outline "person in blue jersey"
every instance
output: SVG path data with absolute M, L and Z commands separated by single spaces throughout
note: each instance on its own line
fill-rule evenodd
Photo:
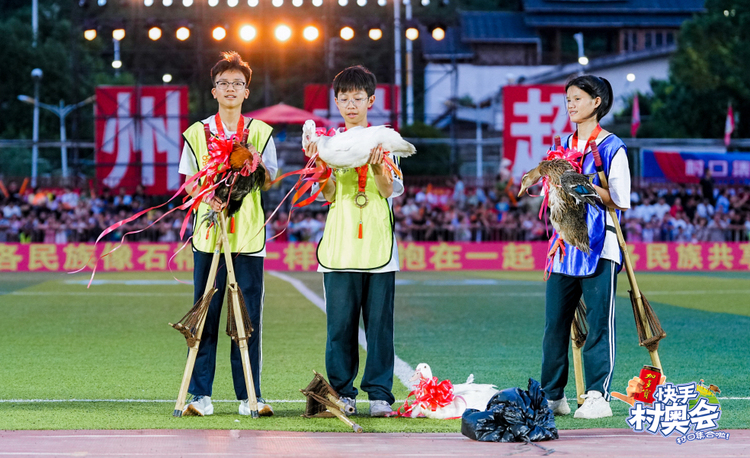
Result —
M 367 358 L 360 388 L 367 393 L 370 403 L 370 416 L 384 417 L 393 415 L 391 406 L 395 399 L 392 390 L 395 358 L 394 341 L 394 312 L 395 272 L 399 270 L 398 250 L 394 233 L 393 198 L 404 193 L 403 181 L 384 164 L 384 148 L 380 145 L 372 149 L 367 165 L 351 169 L 334 169 L 330 179 L 324 185 L 318 199 L 331 202 L 322 238 L 317 249 L 318 271 L 324 273 L 324 286 L 327 318 L 326 369 L 330 384 L 346 404 L 356 409 L 355 401 L 358 391 L 353 385 L 359 369 L 359 322 L 362 315 L 367 347 Z M 367 113 L 375 101 L 376 78 L 370 71 L 360 65 L 344 69 L 335 77 L 333 83 L 335 102 L 347 129 L 368 126 Z M 317 144 L 311 142 L 305 153 L 309 158 L 317 152 Z
M 586 214 L 591 251 L 588 255 L 566 243 L 564 257 L 554 255 L 550 275 L 546 285 L 546 292 L 541 383 L 555 415 L 568 415 L 571 411 L 564 393 L 569 371 L 568 353 L 571 325 L 578 302 L 581 296 L 587 306 L 586 315 L 590 331 L 582 352 L 587 393 L 582 395 L 583 405 L 575 411 L 575 418 L 591 419 L 612 416 L 609 403 L 612 378 L 615 361 L 615 298 L 617 275 L 621 267 L 622 257 L 613 222 L 605 206 L 616 210 L 617 216 L 630 207 L 630 174 L 626 147 L 619 137 L 601 128 L 599 122 L 610 110 L 614 97 L 612 87 L 606 79 L 591 75 L 574 77 L 566 84 L 567 108 L 570 119 L 578 129 L 567 139 L 568 147 L 582 152 L 582 174 L 594 174 L 593 185 L 603 201 L 597 206 L 586 205 Z M 593 156 L 588 145 L 593 140 L 597 142 L 609 188 L 603 188 L 597 175 Z M 552 243 L 556 242 L 558 234 L 554 232 Z

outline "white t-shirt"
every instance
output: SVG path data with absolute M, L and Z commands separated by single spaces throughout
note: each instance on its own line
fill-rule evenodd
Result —
M 608 178 L 609 191 L 611 199 L 618 207 L 627 209 L 630 208 L 630 204 L 631 182 L 629 164 L 625 148 L 621 147 L 615 154 L 611 162 Z M 619 264 L 621 251 L 616 233 L 610 231 L 606 231 L 604 244 L 601 257 L 605 259 L 611 260 Z M 606 225 L 611 226 L 615 225 L 608 211 L 606 214 Z M 596 141 L 598 145 L 609 135 Z M 572 135 L 569 139 L 569 148 L 572 140 Z
M 178 170 L 180 174 L 190 177 L 199 172 L 198 163 L 189 144 L 185 142 L 182 153 Z M 263 162 L 270 175 L 271 179 L 275 179 L 278 172 L 278 164 L 275 144 L 272 137 L 270 137 L 262 155 Z M 215 120 L 215 114 L 201 121 L 204 124 L 209 124 L 212 133 L 218 133 Z M 225 134 L 228 138 L 235 133 L 236 126 L 229 126 L 222 121 Z M 249 254 L 250 256 L 265 257 L 266 251 L 265 246 L 260 252 Z

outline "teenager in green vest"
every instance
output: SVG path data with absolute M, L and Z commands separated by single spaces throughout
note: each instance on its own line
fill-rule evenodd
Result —
M 355 401 L 358 391 L 353 384 L 359 369 L 359 353 L 358 336 L 360 313 L 363 317 L 367 348 L 367 358 L 360 388 L 369 395 L 371 416 L 391 416 L 394 399 L 392 392 L 394 365 L 394 306 L 395 272 L 399 270 L 398 251 L 393 229 L 392 198 L 403 194 L 403 181 L 388 170 L 383 161 L 384 151 L 380 145 L 371 151 L 368 165 L 353 169 L 335 169 L 323 188 L 318 199 L 330 202 L 324 234 L 318 246 L 319 273 L 323 271 L 327 320 L 326 366 L 329 382 L 347 404 L 356 408 Z M 361 65 L 345 69 L 335 77 L 333 83 L 335 102 L 347 129 L 357 126 L 368 127 L 367 114 L 375 101 L 376 77 Z M 317 152 L 316 143 L 312 143 L 305 152 L 309 158 Z
M 227 52 L 211 70 L 212 94 L 218 103 L 218 113 L 192 125 L 183 135 L 185 142 L 178 171 L 188 177 L 195 175 L 208 161 L 206 125 L 212 134 L 229 138 L 236 133 L 240 137 L 243 129 L 248 131 L 248 148 L 261 154 L 261 164 L 266 173 L 264 190 L 269 187 L 278 170 L 275 145 L 271 136 L 272 128 L 260 120 L 244 118 L 241 114 L 242 104 L 249 94 L 248 85 L 251 79 L 252 71 L 236 52 Z M 248 348 L 258 405 L 259 415 L 272 416 L 274 411 L 261 397 L 261 354 L 262 312 L 264 295 L 263 264 L 266 252 L 265 247 L 264 213 L 259 189 L 247 194 L 228 226 L 235 228 L 228 235 L 236 279 L 254 329 L 248 341 Z M 219 333 L 219 322 L 226 284 L 226 267 L 222 256 L 216 275 L 217 292 L 213 297 L 209 308 L 188 392 L 194 397 L 183 415 L 211 415 L 214 409 L 211 400 L 216 361 L 216 349 Z M 208 277 L 217 234 L 216 226 L 211 227 L 202 219 L 209 210 L 222 211 L 224 206 L 216 197 L 201 204 L 194 216 L 193 244 L 194 262 L 194 303 L 202 296 Z M 240 402 L 239 415 L 250 415 L 248 396 L 239 349 L 232 341 L 230 356 L 235 393 Z M 194 197 L 198 192 L 199 185 L 186 189 Z

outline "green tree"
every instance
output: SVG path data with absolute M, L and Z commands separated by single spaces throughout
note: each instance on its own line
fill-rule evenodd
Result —
M 684 23 L 681 29 L 677 51 L 670 61 L 670 76 L 668 81 L 651 81 L 653 96 L 647 102 L 651 112 L 650 119 L 641 126 L 639 137 L 691 138 L 715 138 L 723 136 L 728 103 L 732 102 L 735 115 L 750 112 L 750 23 L 750 0 L 707 0 L 706 5 L 707 13 Z M 750 124 L 738 123 L 734 135 L 744 138 L 750 136 Z M 644 96 L 640 101 L 643 114 Z
M 3 14 L 0 18 L 0 34 L 3 38 L 3 43 L 0 47 L 0 60 L 3 64 L 0 80 L 0 139 L 32 139 L 32 105 L 19 101 L 18 95 L 34 96 L 34 84 L 30 76 L 32 69 L 40 68 L 44 74 L 40 87 L 40 102 L 56 105 L 62 99 L 67 104 L 76 103 L 92 95 L 97 84 L 110 84 L 132 80 L 126 73 L 116 79 L 101 57 L 102 48 L 95 43 L 86 42 L 74 22 L 77 2 L 57 0 L 39 0 L 39 30 L 36 47 L 32 47 L 31 9 L 28 2 L 12 2 L 3 8 Z M 66 118 L 68 139 L 93 141 L 94 117 L 93 108 L 89 106 L 75 111 Z M 3 165 L 2 173 L 6 175 L 28 175 L 30 170 L 30 149 L 0 149 L 0 161 Z M 40 139 L 59 139 L 59 117 L 41 108 L 40 113 Z M 40 152 L 39 175 L 59 173 L 60 163 L 59 149 L 41 148 Z M 93 151 L 81 151 L 83 160 L 93 159 Z

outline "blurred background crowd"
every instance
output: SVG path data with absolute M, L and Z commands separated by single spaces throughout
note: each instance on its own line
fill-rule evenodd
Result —
M 548 241 L 551 228 L 544 215 L 540 218 L 541 197 L 533 194 L 517 198 L 518 186 L 511 180 L 498 180 L 490 186 L 468 186 L 457 176 L 448 183 L 438 186 L 429 183 L 408 186 L 404 194 L 394 199 L 394 219 L 398 239 L 404 241 L 445 241 L 468 242 L 499 241 Z M 750 186 L 714 186 L 710 179 L 703 179 L 701 184 L 632 186 L 631 209 L 625 213 L 623 228 L 628 241 L 649 242 L 748 241 L 750 237 Z M 123 188 L 115 192 L 105 188 L 98 194 L 71 189 L 19 191 L 17 183 L 7 185 L 8 195 L 0 194 L 0 242 L 47 243 L 89 242 L 95 240 L 104 229 L 141 211 L 165 203 L 168 197 L 147 196 L 140 187 L 131 195 Z M 316 203 L 289 213 L 282 208 L 267 224 L 267 238 L 277 241 L 318 241 L 324 231 L 326 207 Z M 176 242 L 185 216 L 183 211 L 174 211 L 155 223 L 162 216 L 182 201 L 176 199 L 173 203 L 152 210 L 108 235 L 106 240 L 119 240 L 127 231 L 129 241 Z M 268 218 L 274 207 L 266 204 Z M 188 221 L 188 234 L 193 229 Z

